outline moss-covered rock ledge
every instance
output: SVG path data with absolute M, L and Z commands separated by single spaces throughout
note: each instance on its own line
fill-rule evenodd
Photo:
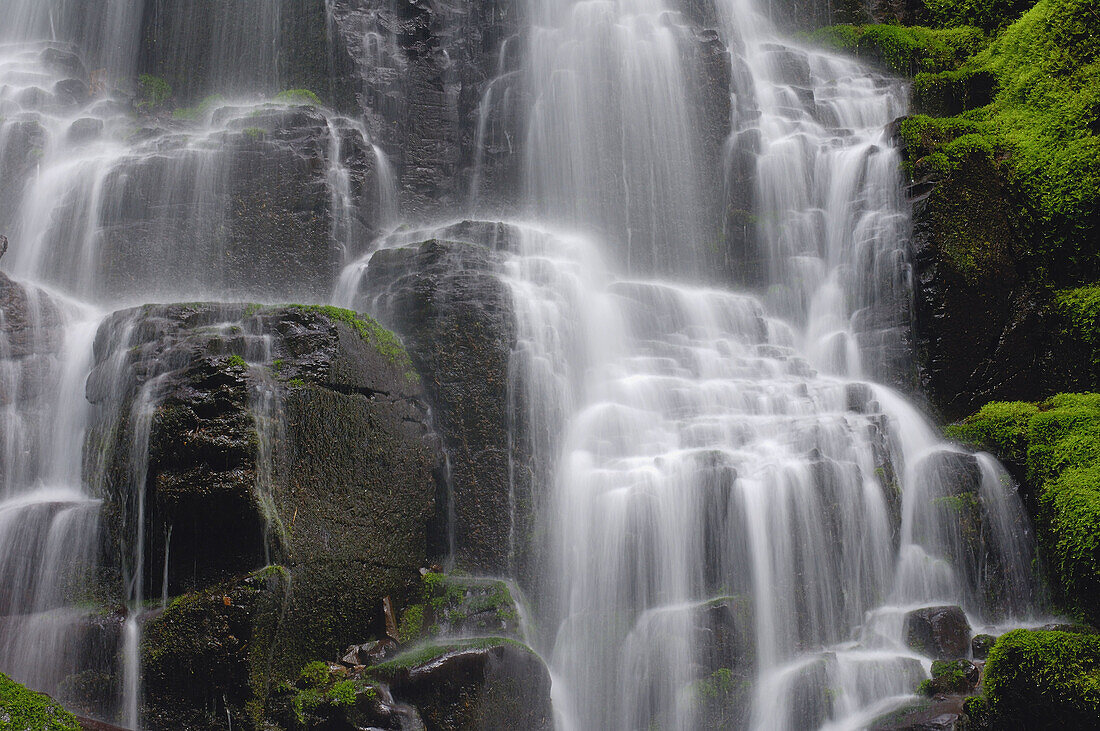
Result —
M 1063 394 L 1041 403 L 1013 402 L 993 402 L 960 423 L 946 428 L 949 436 L 994 453 L 1007 463 L 1024 487 L 1024 493 L 1035 521 L 1040 547 L 1053 572 L 1054 596 L 1066 609 L 1095 624 L 1100 623 L 1100 394 Z
M 34 692 L 10 679 L 7 675 L 0 673 L 0 728 L 16 731 L 81 731 L 81 727 L 74 715 L 63 708 L 47 695 Z

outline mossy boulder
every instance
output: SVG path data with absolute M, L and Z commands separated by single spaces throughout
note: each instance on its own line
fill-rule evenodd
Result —
M 413 643 L 425 638 L 454 637 L 508 637 L 519 640 L 524 640 L 520 619 L 521 608 L 514 594 L 517 590 L 515 586 L 503 580 L 426 572 L 423 577 L 423 590 L 420 601 L 410 605 L 403 611 L 398 628 L 399 640 L 403 643 Z
M 975 688 L 980 678 L 980 670 L 972 663 L 964 658 L 950 661 L 937 660 L 932 663 L 931 672 L 931 679 L 923 681 L 918 690 L 920 694 L 930 696 L 967 693 Z
M 280 625 L 290 592 L 290 575 L 283 567 L 272 566 L 246 577 L 178 597 L 163 610 L 155 612 L 143 623 L 141 649 L 143 692 L 143 721 L 147 728 L 219 728 L 228 723 L 241 728 L 254 727 L 261 716 L 266 696 L 270 692 L 272 664 L 277 652 L 276 641 L 288 629 Z
M 1014 630 L 999 638 L 989 655 L 984 674 L 984 696 L 968 701 L 966 708 L 977 728 L 1039 729 L 1089 728 L 1094 726 L 1100 713 L 1100 635 L 1050 631 Z
M 80 731 L 81 727 L 74 715 L 66 710 L 46 695 L 34 692 L 10 679 L 7 675 L 0 673 L 0 727 L 17 731 Z
M 427 563 L 427 534 L 441 459 L 411 363 L 395 337 L 368 318 L 331 307 L 300 306 L 188 305 L 150 306 L 118 313 L 101 326 L 88 393 L 97 414 L 88 442 L 89 468 L 105 497 L 109 559 L 129 576 L 141 568 L 146 597 L 199 591 L 263 567 L 269 556 L 287 569 L 288 585 L 283 617 L 266 666 L 269 679 L 284 677 L 312 657 L 333 655 L 361 636 L 384 632 L 383 597 L 399 605 L 418 594 L 419 569 Z M 232 645 L 225 632 L 239 638 L 239 629 L 211 630 L 210 643 Z M 137 545 L 138 530 L 144 534 L 144 553 L 139 562 L 128 547 Z M 201 674 L 203 658 L 197 658 L 193 670 Z M 249 689 L 262 704 L 259 685 Z M 168 685 L 166 699 L 178 690 Z
M 383 662 L 367 667 L 313 661 L 304 666 L 295 681 L 285 683 L 276 689 L 271 702 L 272 718 L 287 729 L 325 728 L 351 731 L 365 727 L 396 728 L 425 728 L 435 731 L 521 728 L 539 730 L 553 728 L 549 672 L 540 658 L 527 646 L 509 638 L 489 637 L 438 641 L 421 644 Z

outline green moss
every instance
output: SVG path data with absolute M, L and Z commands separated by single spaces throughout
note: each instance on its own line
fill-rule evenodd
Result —
M 970 664 L 964 660 L 952 660 L 950 661 L 934 661 L 931 668 L 932 680 L 931 685 L 935 686 L 937 692 L 964 692 L 970 689 L 973 684 L 968 680 L 967 675 L 971 668 Z
M 419 382 L 419 377 L 413 369 L 409 355 L 395 334 L 384 328 L 370 316 L 362 315 L 351 310 L 325 305 L 290 305 L 302 310 L 321 313 L 332 320 L 342 322 L 350 326 L 365 340 L 371 343 L 383 357 L 395 366 L 403 370 L 406 379 L 412 382 Z
M 242 356 L 238 355 L 231 355 L 227 360 L 229 366 L 232 367 L 248 369 L 248 364 Z
M 171 96 L 172 89 L 169 83 L 161 77 L 148 74 L 141 74 L 138 79 L 139 99 L 136 105 L 139 109 L 150 111 L 156 110 L 164 106 Z
M 215 94 L 206 97 L 197 105 L 190 107 L 181 107 L 174 110 L 172 114 L 173 118 L 182 121 L 198 121 L 204 119 L 214 107 L 226 100 L 220 95 Z
M 1074 360 L 1074 369 L 1082 379 L 1081 384 L 1089 387 L 1100 382 L 1100 285 L 1094 285 L 1058 291 L 1055 296 L 1055 308 L 1060 327 L 1058 350 Z M 1087 368 L 1079 367 L 1087 362 Z
M 1018 18 L 1020 14 L 1030 7 L 1034 0 L 923 0 L 925 17 L 931 25 L 939 27 L 964 26 L 974 26 L 990 31 L 1003 27 Z
M 248 127 L 242 130 L 244 135 L 251 141 L 259 141 L 265 138 L 266 130 L 258 127 Z
M 892 25 L 868 25 L 862 26 L 841 25 L 823 28 L 810 34 L 808 39 L 823 46 L 855 55 L 865 60 L 881 64 L 890 71 L 910 76 L 923 72 L 940 72 L 957 68 L 968 58 L 986 46 L 989 42 L 985 33 L 978 28 L 964 27 L 941 29 Z
M 423 604 L 416 604 L 407 608 L 402 615 L 398 628 L 398 635 L 399 641 L 403 644 L 411 642 L 419 637 L 423 629 L 425 608 Z
M 985 667 L 984 681 L 985 697 L 989 713 L 995 717 L 1011 719 L 1027 728 L 1091 728 L 1100 716 L 1100 636 L 1062 632 L 1015 630 L 1000 637 L 991 651 Z
M 307 89 L 292 89 L 279 92 L 274 98 L 275 101 L 291 105 L 304 106 L 311 106 L 322 107 L 324 105 L 320 98 L 313 92 Z
M 1022 466 L 1026 461 L 1028 441 L 1027 437 L 1029 420 L 1038 412 L 1038 407 L 1034 404 L 1022 402 L 992 402 L 959 424 L 948 426 L 945 430 L 948 437 L 982 449 L 995 452 L 1002 457 Z
M 18 731 L 80 731 L 81 727 L 74 715 L 67 711 L 46 695 L 34 692 L 11 680 L 7 675 L 0 673 L 0 728 L 11 729 Z

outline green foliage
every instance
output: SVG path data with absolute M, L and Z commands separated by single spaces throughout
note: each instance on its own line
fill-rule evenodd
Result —
M 403 612 L 398 628 L 398 639 L 403 644 L 410 643 L 419 637 L 423 629 L 425 608 L 423 604 L 416 604 L 409 607 Z
M 172 89 L 169 83 L 161 77 L 145 74 L 141 74 L 138 79 L 139 91 L 140 98 L 136 105 L 140 109 L 151 111 L 161 108 L 171 97 Z
M 869 25 L 861 26 L 839 25 L 823 28 L 808 35 L 811 41 L 833 49 L 853 54 L 865 60 L 880 64 L 890 71 L 909 76 L 924 72 L 940 72 L 958 68 L 963 62 L 988 44 L 988 38 L 979 28 L 967 27 L 940 29 L 891 25 Z
M 320 98 L 313 92 L 307 89 L 293 89 L 280 92 L 274 98 L 275 101 L 294 106 L 311 106 L 322 107 L 324 105 Z
M 251 141 L 260 141 L 266 136 L 266 130 L 258 127 L 248 127 L 243 130 L 243 134 Z
M 1010 718 L 1028 728 L 1091 728 L 1100 716 L 1100 636 L 1053 631 L 1015 630 L 1002 636 L 991 651 L 985 667 L 984 681 L 985 697 L 989 712 L 996 717 Z M 984 711 L 977 701 L 975 711 Z
M 227 360 L 229 366 L 232 367 L 247 369 L 248 368 L 248 364 L 242 356 L 233 354 L 229 356 Z
M 1056 293 L 1055 302 L 1056 313 L 1061 321 L 1061 330 L 1059 334 L 1062 340 L 1059 350 L 1072 355 L 1079 365 L 1083 361 L 1088 362 L 1088 368 L 1075 368 L 1087 380 L 1083 381 L 1089 385 L 1100 382 L 1100 285 L 1091 285 L 1079 288 L 1064 290 Z
M 925 12 L 930 23 L 938 27 L 946 27 L 966 25 L 979 27 L 987 31 L 995 30 L 1009 24 L 1033 4 L 1034 0 L 924 0 Z
M 11 680 L 7 675 L 0 673 L 0 728 L 11 729 L 19 731 L 80 731 L 81 727 L 74 715 L 67 711 L 46 695 L 34 692 Z
M 329 681 L 330 675 L 328 664 L 323 661 L 313 661 L 304 666 L 300 672 L 298 682 L 303 685 L 310 688 L 318 688 L 324 686 Z

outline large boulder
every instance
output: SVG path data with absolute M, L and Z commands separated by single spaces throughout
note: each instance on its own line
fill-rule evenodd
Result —
M 946 660 L 966 657 L 970 647 L 971 629 L 965 614 L 959 606 L 940 606 L 917 609 L 906 614 L 904 631 L 907 645 L 917 651 L 937 659 Z
M 109 555 L 126 575 L 143 578 L 143 597 L 199 591 L 277 561 L 286 567 L 286 607 L 266 665 L 272 678 L 296 670 L 308 657 L 332 654 L 365 633 L 384 631 L 383 598 L 401 604 L 417 590 L 420 568 L 427 562 L 427 532 L 441 459 L 423 404 L 418 379 L 397 339 L 372 321 L 336 308 L 296 306 L 163 305 L 118 312 L 101 325 L 87 392 L 96 414 L 87 447 L 90 473 L 103 494 Z M 214 631 L 214 644 L 229 641 Z

